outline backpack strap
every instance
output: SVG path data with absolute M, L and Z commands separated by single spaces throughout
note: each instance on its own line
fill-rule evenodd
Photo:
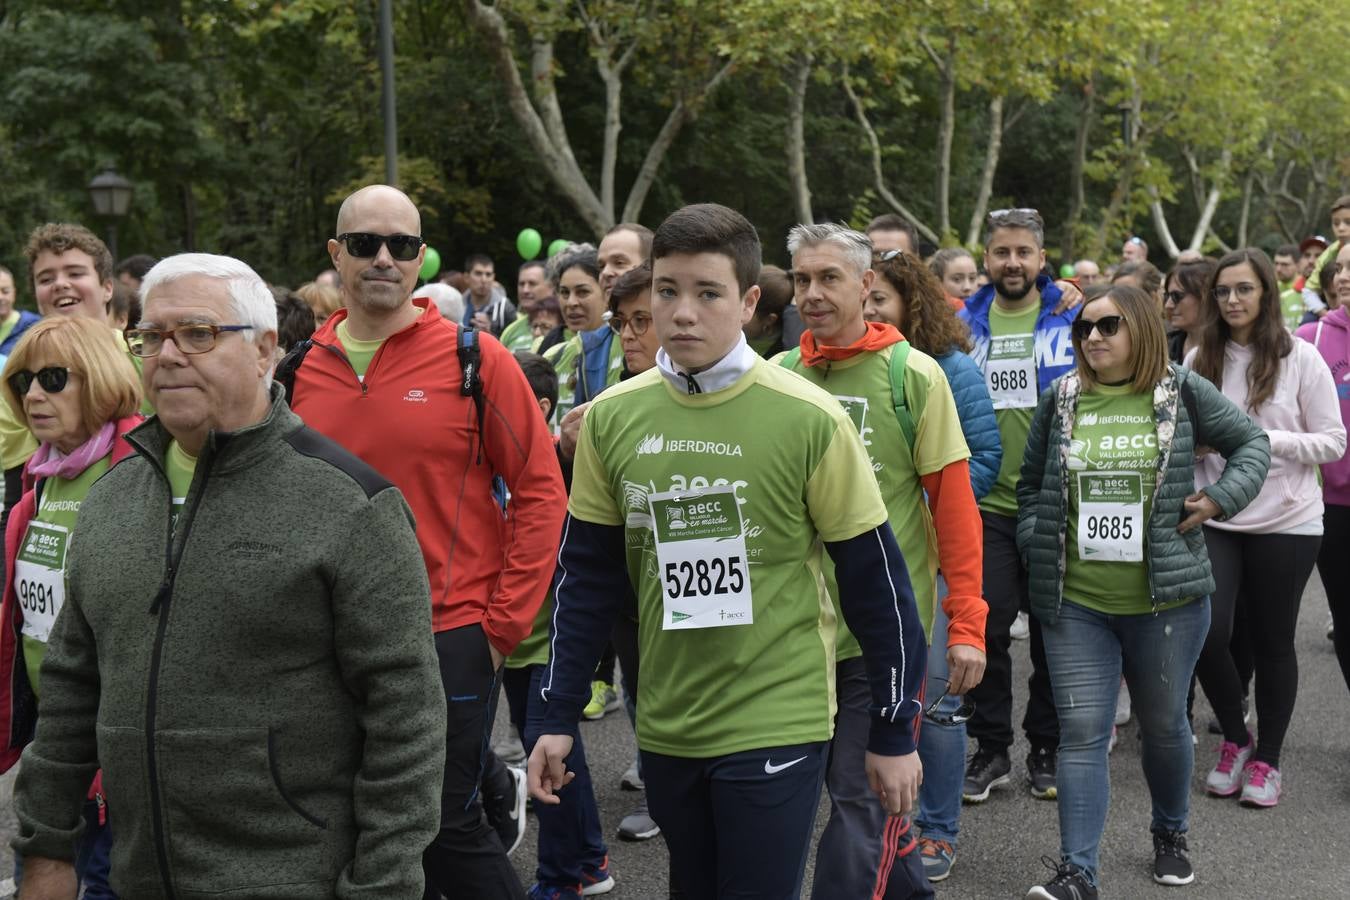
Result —
M 481 355 L 478 333 L 471 327 L 459 327 L 457 335 L 457 355 L 461 370 L 460 394 L 473 400 L 476 412 L 478 433 L 478 445 L 475 464 L 482 464 L 483 460 L 485 402 L 481 374 Z M 504 512 L 508 505 L 510 496 L 504 478 L 499 474 L 493 474 L 491 481 L 491 491 L 499 508 Z
M 481 356 L 477 332 L 471 327 L 461 327 L 457 334 L 457 354 L 462 373 L 460 389 L 461 396 L 472 398 L 476 409 L 479 438 L 478 463 L 482 462 L 482 451 L 484 416 L 484 405 L 483 390 L 480 370 Z
M 1195 447 L 1203 446 L 1200 429 L 1200 421 L 1197 403 L 1194 393 L 1189 383 L 1189 378 L 1180 380 L 1179 393 L 1192 425 L 1193 435 L 1193 443 Z
M 914 417 L 907 403 L 904 378 L 911 345 L 906 339 L 893 346 L 890 359 L 890 377 L 894 412 L 909 450 L 913 455 L 916 439 L 916 425 Z
M 285 398 L 288 405 L 292 405 L 295 379 L 296 372 L 314 343 L 312 339 L 306 338 L 292 347 L 278 364 L 274 372 L 274 381 L 282 385 L 285 391 Z
M 800 347 L 795 347 L 786 353 L 780 360 L 780 366 L 789 369 L 795 369 L 801 358 L 801 352 Z

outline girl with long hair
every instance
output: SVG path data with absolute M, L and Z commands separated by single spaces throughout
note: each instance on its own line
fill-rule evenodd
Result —
M 992 488 L 1001 465 L 1002 449 L 992 403 L 982 373 L 967 354 L 971 344 L 965 327 L 955 316 L 937 276 L 916 257 L 898 249 L 881 254 L 872 264 L 877 276 L 864 303 L 864 319 L 895 325 L 913 347 L 935 358 L 948 378 L 970 454 L 969 466 L 972 488 L 977 500 Z M 915 821 L 921 828 L 920 851 L 924 869 L 931 882 L 946 879 L 956 856 L 966 744 L 965 721 L 970 712 L 959 696 L 946 696 L 947 660 L 947 620 L 940 604 L 936 604 L 928 659 L 929 697 L 940 698 L 927 712 L 918 750 L 925 772 Z M 939 580 L 939 591 L 945 594 L 945 584 Z
M 1186 359 L 1193 371 L 1215 385 L 1270 435 L 1270 471 L 1256 499 L 1239 514 L 1206 523 L 1205 537 L 1215 576 L 1211 627 L 1196 672 L 1223 731 L 1217 760 L 1206 781 L 1209 794 L 1224 797 L 1239 795 L 1244 806 L 1275 807 L 1281 796 L 1280 751 L 1296 700 L 1298 673 L 1294 639 L 1300 601 L 1322 543 L 1324 504 L 1316 466 L 1340 459 L 1346 450 L 1346 434 L 1331 373 L 1314 347 L 1286 331 L 1273 266 L 1263 250 L 1248 248 L 1227 253 L 1219 262 L 1204 298 L 1201 343 Z M 1229 648 L 1237 607 L 1245 612 L 1253 654 L 1259 739 L 1253 737 L 1244 723 L 1242 682 Z M 1221 480 L 1232 461 L 1208 451 L 1197 467 L 1196 488 L 1203 489 Z
M 1188 352 L 1198 347 L 1201 334 L 1203 300 L 1216 267 L 1215 261 L 1207 259 L 1179 263 L 1168 274 L 1164 285 L 1163 310 L 1171 329 L 1168 337 L 1169 357 L 1171 361 L 1180 364 Z

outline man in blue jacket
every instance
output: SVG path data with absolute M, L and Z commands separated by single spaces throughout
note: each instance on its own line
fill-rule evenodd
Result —
M 1034 208 L 993 211 L 988 217 L 984 263 L 991 282 L 970 298 L 959 315 L 969 325 L 974 345 L 970 355 L 983 372 L 994 406 L 1004 453 L 994 488 L 980 501 L 984 547 L 984 595 L 989 606 L 986 634 L 987 668 L 983 682 L 968 695 L 975 703 L 975 714 L 966 727 L 979 746 L 968 765 L 962 797 L 968 802 L 986 801 L 993 786 L 1009 783 L 1009 751 L 1013 741 L 1010 630 L 1019 610 L 1028 611 L 1027 576 L 1015 544 L 1017 506 L 1016 487 L 1037 397 L 1058 376 L 1072 370 L 1074 362 L 1070 330 L 1077 308 L 1057 311 L 1063 295 L 1049 278 L 1040 274 L 1045 264 L 1043 220 Z M 1030 694 L 1023 726 L 1032 748 L 1026 763 L 1033 796 L 1054 799 L 1058 727 L 1039 624 L 1033 618 L 1030 623 L 1033 672 L 1029 682 Z

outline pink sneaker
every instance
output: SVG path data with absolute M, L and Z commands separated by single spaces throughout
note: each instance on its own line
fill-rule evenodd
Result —
M 1218 762 L 1208 775 L 1205 788 L 1212 796 L 1227 797 L 1232 796 L 1242 789 L 1244 769 L 1254 751 L 1254 741 L 1249 731 L 1246 747 L 1240 747 L 1231 742 L 1223 741 L 1220 745 Z
M 1247 764 L 1243 772 L 1243 782 L 1240 802 L 1244 805 L 1265 808 L 1273 807 L 1278 804 L 1281 793 L 1281 772 L 1264 762 L 1252 761 Z

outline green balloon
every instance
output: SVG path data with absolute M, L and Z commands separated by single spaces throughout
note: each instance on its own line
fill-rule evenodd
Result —
M 428 246 L 425 251 L 423 261 L 419 273 L 420 278 L 424 281 L 429 281 L 436 276 L 440 269 L 441 265 L 441 259 L 437 250 Z
M 1075 270 L 1073 265 L 1066 263 L 1061 266 L 1060 272 L 1061 278 L 1068 279 L 1074 277 L 1075 273 Z
M 565 239 L 559 238 L 550 243 L 548 250 L 548 255 L 550 258 L 565 250 L 569 246 L 571 242 Z
M 532 228 L 525 228 L 518 234 L 516 246 L 521 257 L 526 260 L 532 259 L 538 255 L 542 246 L 542 237 L 538 231 Z

